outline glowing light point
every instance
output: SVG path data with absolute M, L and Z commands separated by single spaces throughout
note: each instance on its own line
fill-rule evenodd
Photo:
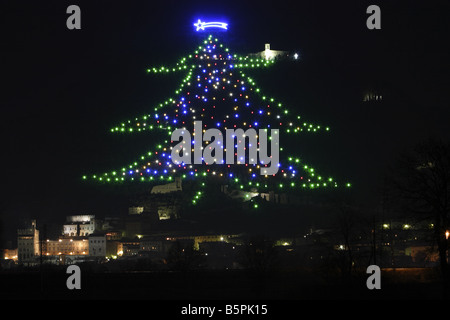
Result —
M 219 28 L 227 30 L 227 28 L 228 24 L 223 22 L 202 22 L 199 18 L 197 23 L 194 23 L 195 28 L 196 26 L 196 31 L 203 30 L 205 30 L 205 28 Z

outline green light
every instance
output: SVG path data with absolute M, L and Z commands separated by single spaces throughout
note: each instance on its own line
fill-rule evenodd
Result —
M 214 39 L 210 34 L 208 41 L 204 41 L 204 45 L 198 47 L 198 50 L 193 50 L 198 57 L 194 57 L 194 54 L 190 54 L 177 60 L 176 65 L 154 67 L 146 69 L 147 73 L 164 74 L 172 71 L 175 72 L 182 70 L 187 70 L 187 75 L 183 79 L 175 91 L 175 98 L 168 98 L 162 103 L 157 104 L 151 108 L 161 114 L 154 116 L 150 114 L 135 118 L 134 120 L 129 120 L 116 127 L 110 128 L 110 132 L 127 132 L 134 133 L 145 132 L 149 130 L 155 130 L 164 129 L 167 134 L 171 135 L 171 126 L 166 125 L 170 122 L 161 119 L 163 113 L 167 120 L 166 113 L 170 118 L 172 115 L 170 108 L 177 107 L 182 104 L 181 95 L 185 97 L 186 88 L 192 86 L 191 82 L 195 72 L 196 77 L 205 66 L 206 58 L 210 58 L 207 52 L 206 45 L 214 41 L 218 42 L 218 39 Z M 270 113 L 269 117 L 277 117 L 276 123 L 284 126 L 287 121 L 291 127 L 279 132 L 293 132 L 298 133 L 306 131 L 317 132 L 321 126 L 304 122 L 303 126 L 299 123 L 289 122 L 297 117 L 299 121 L 300 116 L 293 115 L 289 117 L 287 115 L 293 111 L 285 108 L 281 109 L 279 115 L 273 114 L 273 105 L 282 108 L 282 104 L 272 97 L 269 97 L 263 94 L 260 89 L 256 87 L 255 82 L 252 78 L 247 77 L 247 81 L 248 91 L 256 92 L 259 99 L 265 100 L 266 105 L 268 109 L 264 114 Z M 140 181 L 148 180 L 142 176 L 147 168 L 153 169 L 153 166 L 166 166 L 166 162 L 160 161 L 159 155 L 149 152 L 144 156 L 140 156 L 139 165 L 136 161 L 133 165 L 129 165 L 133 172 L 128 175 L 125 168 L 122 169 L 122 176 L 119 180 L 134 180 L 133 175 L 140 174 Z M 262 68 L 269 66 L 275 62 L 274 60 L 268 61 L 264 59 L 256 59 L 252 57 L 243 57 L 237 54 L 233 54 L 235 62 L 239 61 L 242 63 L 233 63 L 235 68 L 243 67 Z M 327 186 L 320 175 L 316 179 L 310 178 L 314 176 L 314 169 L 305 165 L 303 167 L 310 177 L 307 181 L 314 180 L 315 183 L 311 183 L 310 187 L 313 188 L 320 185 Z M 178 175 L 182 174 L 183 180 L 190 175 L 183 174 L 176 166 L 174 170 L 170 164 L 170 169 L 167 177 L 160 176 L 160 180 L 173 181 L 172 172 Z M 118 181 L 119 177 L 107 178 L 108 174 L 102 174 L 104 178 L 95 176 L 95 179 L 108 181 L 113 180 Z M 168 142 L 157 145 L 156 152 L 163 148 L 169 153 L 171 151 L 166 149 Z M 205 177 L 209 176 L 206 171 L 193 174 L 197 179 L 201 176 Z M 222 179 L 227 179 L 239 183 L 239 179 L 235 177 L 230 178 L 225 173 Z M 239 76 L 244 77 L 243 69 L 235 70 Z M 289 157 L 289 161 L 295 161 L 298 165 L 301 159 Z M 295 187 L 296 183 L 290 181 L 285 183 L 288 186 Z M 249 182 L 249 186 L 255 185 L 259 188 L 260 184 L 255 181 L 255 183 Z M 151 156 L 156 157 L 153 159 L 148 159 L 148 164 L 143 162 Z M 116 172 L 114 171 L 109 173 L 116 177 Z M 146 176 L 150 180 L 154 180 L 153 176 Z M 224 46 L 220 43 L 215 44 L 221 48 Z M 278 183 L 279 188 L 283 187 L 283 183 Z M 328 178 L 329 183 L 333 181 L 333 178 Z M 352 185 L 348 182 L 345 186 L 349 187 Z M 229 52 L 228 48 L 223 47 L 226 52 Z M 329 127 L 325 127 L 326 131 L 329 131 Z M 243 190 L 244 184 L 239 186 Z M 240 182 L 245 184 L 246 179 Z M 224 172 L 219 172 L 221 177 Z M 201 183 L 203 188 L 206 183 Z M 88 179 L 84 175 L 83 180 Z M 206 114 L 201 116 L 208 116 L 207 111 Z M 284 149 L 280 147 L 280 152 Z M 300 181 L 297 186 L 301 186 Z M 295 177 L 296 173 L 291 176 Z M 199 61 L 200 57 L 203 61 Z M 246 95 L 245 99 L 249 99 Z M 302 166 L 295 168 L 296 170 Z M 224 65 L 228 64 L 225 61 Z M 321 184 L 317 183 L 320 180 Z M 307 186 L 308 183 L 302 186 Z M 271 140 L 272 137 L 267 138 Z M 286 173 L 283 175 L 286 177 Z M 335 183 L 335 187 L 338 185 Z M 264 186 L 267 188 L 267 184 Z M 165 111 L 160 111 L 162 109 Z M 194 204 L 196 203 L 194 199 Z

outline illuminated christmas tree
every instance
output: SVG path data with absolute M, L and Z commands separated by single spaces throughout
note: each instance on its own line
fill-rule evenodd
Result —
M 271 191 L 281 193 L 328 187 L 338 187 L 337 182 L 333 178 L 322 176 L 312 167 L 295 154 L 298 150 L 296 145 L 283 145 L 283 137 L 329 130 L 329 128 L 303 121 L 300 115 L 296 115 L 279 101 L 265 95 L 252 78 L 245 74 L 246 70 L 254 68 L 266 68 L 274 64 L 277 59 L 251 58 L 233 53 L 221 43 L 217 37 L 209 35 L 191 54 L 181 59 L 175 66 L 147 69 L 148 74 L 165 74 L 171 72 L 179 72 L 185 75 L 173 96 L 158 105 L 150 112 L 111 128 L 111 132 L 120 134 L 139 133 L 152 133 L 154 148 L 144 153 L 134 162 L 117 170 L 99 174 L 82 176 L 84 180 L 93 179 L 100 182 L 123 183 L 128 181 L 152 183 L 158 185 L 174 182 L 177 177 L 182 179 L 183 183 L 194 181 L 197 189 L 193 195 L 192 203 L 196 204 L 202 197 L 204 191 L 212 182 L 228 186 L 229 190 L 247 191 L 249 199 L 256 194 Z M 247 133 L 249 129 L 254 129 L 258 134 L 275 129 L 279 129 L 279 163 L 275 174 L 264 174 L 268 164 L 261 161 L 261 146 L 259 141 L 257 148 L 246 138 L 246 134 L 236 137 L 234 145 L 237 149 L 239 144 L 243 142 L 245 151 L 244 158 L 234 149 L 230 151 L 225 142 L 205 136 L 209 129 L 216 129 L 224 131 L 241 129 Z M 172 141 L 172 134 L 177 128 L 192 133 L 192 140 Z M 174 161 L 174 154 L 188 160 L 193 153 L 201 161 Z M 218 25 L 208 25 L 199 21 L 196 25 L 198 31 L 210 26 L 226 28 L 226 24 Z M 207 164 L 203 156 L 206 151 L 214 160 Z M 233 163 L 226 161 L 223 153 L 229 154 L 233 155 Z M 163 133 L 166 138 L 155 140 L 156 133 Z M 203 139 L 195 139 L 195 132 L 203 134 Z M 256 156 L 251 150 L 259 152 L 258 160 L 252 158 Z M 273 154 L 267 157 L 273 160 Z

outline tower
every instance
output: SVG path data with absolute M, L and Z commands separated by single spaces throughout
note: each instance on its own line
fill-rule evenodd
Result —
M 37 258 L 38 258 L 40 254 L 39 239 L 39 230 L 37 229 L 36 220 L 26 221 L 23 228 L 17 230 L 18 240 L 18 259 L 19 263 L 33 264 L 38 262 Z

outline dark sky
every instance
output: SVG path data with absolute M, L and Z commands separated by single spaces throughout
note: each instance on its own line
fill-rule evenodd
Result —
M 111 135 L 108 130 L 111 126 L 129 118 L 141 115 L 171 94 L 181 78 L 180 74 L 156 79 L 145 72 L 148 67 L 172 64 L 195 48 L 201 38 L 192 25 L 197 18 L 223 18 L 229 22 L 229 30 L 223 34 L 223 39 L 232 51 L 242 54 L 264 50 L 264 43 L 270 43 L 273 49 L 299 51 L 302 57 L 300 64 L 290 68 L 261 73 L 255 79 L 261 88 L 292 107 L 310 121 L 330 126 L 332 131 L 324 137 L 308 136 L 304 154 L 316 167 L 331 171 L 331 175 L 344 177 L 367 195 L 373 195 L 385 166 L 391 163 L 401 149 L 431 135 L 448 138 L 450 57 L 448 47 L 450 6 L 448 1 L 419 2 L 401 1 L 214 1 L 75 1 L 39 1 L 2 1 L 0 9 L 2 88 L 0 97 L 1 107 L 2 187 L 0 232 L 5 235 L 15 231 L 11 222 L 23 217 L 53 217 L 62 221 L 66 215 L 86 213 L 103 215 L 126 209 L 126 200 L 116 196 L 121 192 L 89 187 L 80 182 L 80 177 L 94 168 L 103 172 L 118 166 L 114 154 L 132 159 L 146 150 L 142 138 Z M 67 30 L 66 25 L 66 7 L 75 3 L 81 7 L 81 30 Z M 381 30 L 367 30 L 366 25 L 366 7 L 375 3 L 381 7 Z M 383 104 L 361 103 L 363 92 L 374 87 L 383 95 Z

